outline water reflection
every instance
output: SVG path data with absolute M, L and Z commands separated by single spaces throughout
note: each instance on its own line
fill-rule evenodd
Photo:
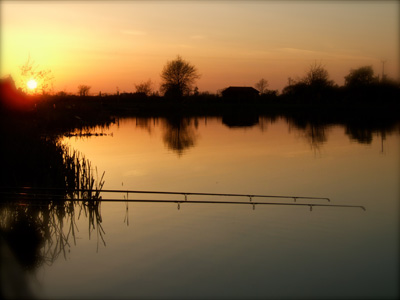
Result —
M 156 124 L 156 120 L 157 121 L 159 120 L 155 118 L 150 118 L 138 117 L 134 120 L 136 120 L 136 127 L 145 129 L 150 135 L 152 132 L 153 126 L 157 125 Z
M 260 123 L 259 122 L 259 116 L 254 113 L 249 112 L 245 113 L 231 113 L 223 115 L 222 119 L 222 123 L 230 128 L 241 127 L 251 127 L 255 126 Z
M 346 133 L 351 139 L 356 141 L 362 144 L 371 144 L 373 139 L 373 133 L 371 130 L 364 128 L 351 127 L 347 127 L 346 129 Z M 385 134 L 385 132 L 381 133 L 384 134 Z
M 398 119 L 388 118 L 351 118 L 333 118 L 332 116 L 328 117 L 311 117 L 287 116 L 285 118 L 289 128 L 293 128 L 300 131 L 301 135 L 309 144 L 313 150 L 319 150 L 329 139 L 328 133 L 330 128 L 334 126 L 341 126 L 345 128 L 345 133 L 351 141 L 355 141 L 361 144 L 372 144 L 374 134 L 381 137 L 382 141 L 385 139 L 386 135 L 400 130 L 400 123 Z
M 176 115 L 176 116 L 169 117 L 164 120 L 163 132 L 163 140 L 166 146 L 170 149 L 174 151 L 181 157 L 188 148 L 195 147 L 198 136 L 196 130 L 198 126 L 198 120 L 195 118 L 187 118 Z
M 58 259 L 62 257 L 66 260 L 72 245 L 77 245 L 76 234 L 79 229 L 77 225 L 77 219 L 84 215 L 88 222 L 90 240 L 94 231 L 97 233 L 97 250 L 101 242 L 105 246 L 104 236 L 105 232 L 102 226 L 102 220 L 100 210 L 100 201 L 92 199 L 78 202 L 73 200 L 44 200 L 24 199 L 18 200 L 14 197 L 8 200 L 3 196 L 0 205 L 0 260 L 2 264 L 2 274 L 8 274 L 6 280 L 3 275 L 0 282 L 3 298 L 30 298 L 34 296 L 30 286 L 32 281 L 27 279 L 34 275 L 41 266 L 50 266 Z
M 368 163 L 350 165 L 342 168 L 344 171 L 321 182 L 314 183 L 317 177 L 324 177 L 317 174 L 309 180 L 312 184 L 307 183 L 306 180 L 295 181 L 304 176 L 300 172 L 309 161 L 300 166 L 294 166 L 294 161 L 299 159 L 282 159 L 293 167 L 287 172 L 280 172 L 281 166 L 277 164 L 276 168 L 273 162 L 280 159 L 273 156 L 269 162 L 263 165 L 257 156 L 259 152 L 254 151 L 257 161 L 251 165 L 250 155 L 253 155 L 250 147 L 250 155 L 245 157 L 243 164 L 247 164 L 249 172 L 247 173 L 238 167 L 225 170 L 227 166 L 239 164 L 233 160 L 227 162 L 227 164 L 215 164 L 225 156 L 223 152 L 237 149 L 223 148 L 220 156 L 216 156 L 216 159 L 212 161 L 213 156 L 208 158 L 210 167 L 200 173 L 205 178 L 209 176 L 212 169 L 224 169 L 224 173 L 220 176 L 215 176 L 215 182 L 221 178 L 228 178 L 229 188 L 223 189 L 230 192 L 229 189 L 262 189 L 266 186 L 266 181 L 270 185 L 264 189 L 273 188 L 276 183 L 282 182 L 283 187 L 280 189 L 286 191 L 292 187 L 295 192 L 308 193 L 306 190 L 323 194 L 328 193 L 326 196 L 331 196 L 331 193 L 336 193 L 335 203 L 368 204 L 368 210 L 362 217 L 346 218 L 347 211 L 343 215 L 332 217 L 332 215 L 326 214 L 326 209 L 316 209 L 316 205 L 303 203 L 303 209 L 301 207 L 298 209 L 301 213 L 297 214 L 297 211 L 289 215 L 286 208 L 283 215 L 276 214 L 279 209 L 269 210 L 265 209 L 266 205 L 261 206 L 259 203 L 247 201 L 246 206 L 243 210 L 245 213 L 239 213 L 236 210 L 229 208 L 226 215 L 220 211 L 225 210 L 216 207 L 216 205 L 211 209 L 200 209 L 193 214 L 193 207 L 200 204 L 184 201 L 183 196 L 181 200 L 173 203 L 173 212 L 169 211 L 162 205 L 157 205 L 160 209 L 151 210 L 148 215 L 135 215 L 135 221 L 140 219 L 133 227 L 131 223 L 129 242 L 123 243 L 128 240 L 126 233 L 122 229 L 118 234 L 112 223 L 103 224 L 103 216 L 108 222 L 114 214 L 113 208 L 103 202 L 108 200 L 100 197 L 104 197 L 104 194 L 95 192 L 102 187 L 101 182 L 95 180 L 96 174 L 94 169 L 87 160 L 84 164 L 80 155 L 74 155 L 74 152 L 66 152 L 51 140 L 38 141 L 38 150 L 35 150 L 35 156 L 28 156 L 27 159 L 24 158 L 24 151 L 18 150 L 17 154 L 22 156 L 16 158 L 20 160 L 18 168 L 8 169 L 13 171 L 8 173 L 13 176 L 4 177 L 5 182 L 11 186 L 17 182 L 23 184 L 39 187 L 51 185 L 62 189 L 57 189 L 59 194 L 54 198 L 54 193 L 47 193 L 39 189 L 35 191 L 37 198 L 29 200 L 19 193 L 13 197 L 12 201 L 4 201 L 0 203 L 0 219 L 1 238 L 5 245 L 5 241 L 25 270 L 29 270 L 29 273 L 44 265 L 52 265 L 57 259 L 63 263 L 65 259 L 72 256 L 70 253 L 74 252 L 74 244 L 79 246 L 83 243 L 76 239 L 78 228 L 89 228 L 88 236 L 84 238 L 93 239 L 96 242 L 98 251 L 102 246 L 106 247 L 105 229 L 112 232 L 107 242 L 120 251 L 99 251 L 95 259 L 109 262 L 129 247 L 135 251 L 127 251 L 129 254 L 125 256 L 121 255 L 121 266 L 129 265 L 129 272 L 133 272 L 131 267 L 134 265 L 138 271 L 138 278 L 143 278 L 142 272 L 151 269 L 151 281 L 161 285 L 164 281 L 165 270 L 172 270 L 170 265 L 164 265 L 164 269 L 158 265 L 153 268 L 148 268 L 147 265 L 140 267 L 141 261 L 152 260 L 152 256 L 145 256 L 143 253 L 153 253 L 149 249 L 162 249 L 162 251 L 175 251 L 179 246 L 176 245 L 190 245 L 182 251 L 186 256 L 193 252 L 187 251 L 187 248 L 200 250 L 202 246 L 210 246 L 212 250 L 214 245 L 220 245 L 221 255 L 214 257 L 217 266 L 221 266 L 217 271 L 226 270 L 225 266 L 234 265 L 237 261 L 246 261 L 250 266 L 248 267 L 249 275 L 257 266 L 264 271 L 270 267 L 270 262 L 263 261 L 252 265 L 247 259 L 247 262 L 242 255 L 234 257 L 226 256 L 226 249 L 236 249 L 234 246 L 237 245 L 246 248 L 248 245 L 255 245 L 251 250 L 261 255 L 277 246 L 276 253 L 270 253 L 268 257 L 279 257 L 281 255 L 279 262 L 282 262 L 275 270 L 281 270 L 282 267 L 289 271 L 284 273 L 291 274 L 291 263 L 287 263 L 292 257 L 292 252 L 286 256 L 284 254 L 285 249 L 292 249 L 306 244 L 316 245 L 315 249 L 321 249 L 320 253 L 326 252 L 330 254 L 328 247 L 324 247 L 327 243 L 335 247 L 344 247 L 340 250 L 347 258 L 349 253 L 357 257 L 356 251 L 352 251 L 354 245 L 343 243 L 343 239 L 337 238 L 345 233 L 358 228 L 358 224 L 369 224 L 365 219 L 375 211 L 370 209 L 372 200 L 368 200 L 370 190 L 367 187 L 374 186 L 373 189 L 380 191 L 389 190 L 391 185 L 386 186 L 378 183 L 376 184 L 376 178 L 372 178 L 371 181 L 362 178 L 362 176 L 352 176 L 358 180 L 347 183 L 348 170 L 360 169 L 360 166 L 368 165 Z M 381 136 L 382 144 L 387 135 L 399 129 L 399 122 L 393 119 L 385 122 L 363 122 L 359 120 L 357 122 L 334 122 L 335 120 L 291 117 L 293 116 L 269 116 L 256 114 L 243 116 L 232 114 L 227 117 L 214 117 L 213 122 L 207 123 L 207 116 L 202 119 L 201 117 L 193 118 L 178 116 L 169 118 L 137 118 L 134 123 L 143 135 L 160 135 L 158 138 L 161 145 L 156 146 L 163 149 L 162 143 L 180 156 L 190 154 L 189 150 L 197 146 L 200 148 L 199 133 L 214 133 L 212 130 L 221 130 L 216 133 L 213 141 L 220 142 L 221 134 L 226 134 L 228 129 L 235 126 L 235 139 L 242 136 L 240 127 L 246 130 L 246 136 L 243 136 L 243 142 L 250 140 L 246 138 L 263 140 L 262 134 L 252 135 L 255 132 L 248 129 L 250 128 L 263 132 L 274 131 L 269 143 L 262 144 L 256 143 L 255 149 L 262 148 L 260 152 L 268 150 L 267 147 L 272 147 L 284 139 L 275 138 L 285 132 L 287 127 L 298 132 L 301 139 L 311 145 L 312 148 L 320 148 L 331 138 L 332 128 L 335 124 L 345 129 L 346 138 L 359 143 L 371 143 L 376 136 Z M 354 230 L 354 235 L 348 238 L 361 246 L 358 249 L 375 249 L 372 247 L 377 244 L 376 241 L 380 241 L 385 231 L 380 229 L 369 230 L 369 227 L 364 230 Z M 325 243 L 318 239 L 307 239 L 300 241 L 301 238 L 297 237 L 311 228 L 306 230 L 297 224 L 314 224 L 319 231 L 322 227 L 331 229 L 337 226 L 341 228 L 337 235 L 334 234 L 329 235 L 329 230 Z M 125 276 L 132 273 L 121 272 L 121 277 L 113 276 L 119 272 L 119 269 L 109 273 L 110 270 L 101 270 L 103 281 L 114 280 L 113 284 L 117 281 L 126 280 L 128 282 L 125 288 L 133 295 L 136 287 L 129 289 L 133 280 L 131 277 Z M 196 168 L 190 169 L 192 162 L 188 159 L 184 161 L 189 163 L 184 166 L 186 182 L 180 183 L 179 188 L 190 190 L 194 189 L 191 184 L 199 178 Z M 314 266 L 312 263 L 310 269 L 316 269 L 320 275 L 324 269 L 332 267 L 334 264 L 344 267 L 339 263 L 343 261 L 342 257 L 337 257 L 336 260 L 331 260 L 332 256 L 327 254 L 325 259 L 333 262 L 331 267 L 321 263 L 322 259 L 317 259 Z M 117 217 L 120 224 L 125 213 L 124 222 L 129 226 L 129 213 L 136 210 L 139 204 L 129 211 L 128 197 L 121 201 L 125 201 L 125 212 L 122 211 Z M 225 232 L 218 231 L 221 222 L 228 220 L 226 228 L 235 232 L 228 242 L 218 244 L 222 240 L 221 237 L 229 236 Z M 236 225 L 230 221 L 240 219 L 242 216 L 244 221 L 241 225 L 246 226 L 250 224 L 249 231 L 238 231 Z M 157 173 L 151 173 L 148 185 L 143 185 L 145 187 L 158 188 Z M 212 190 L 216 186 L 205 181 L 195 186 L 197 190 Z M 168 221 L 177 226 L 176 227 L 165 226 L 166 223 L 157 223 L 157 218 L 170 214 L 171 217 Z M 170 228 L 179 228 L 179 233 L 188 234 L 183 238 L 174 240 Z M 193 263 L 213 256 L 214 252 L 204 252 L 204 256 L 193 256 Z M 362 194 L 364 190 L 359 190 L 365 184 L 367 192 L 364 192 L 365 196 L 356 196 L 363 200 L 359 203 L 347 194 Z M 145 176 L 144 173 L 137 172 L 141 175 L 132 180 L 134 188 L 137 188 Z M 356 269 L 365 265 L 365 262 L 375 256 L 363 255 L 360 263 L 351 269 Z M 80 264 L 84 259 L 89 259 L 95 250 L 91 249 L 82 252 L 91 252 L 86 256 L 84 254 L 79 254 L 85 258 L 80 260 L 75 257 L 69 263 L 73 264 L 74 259 L 79 261 Z M 29 141 L 23 145 L 25 147 L 15 149 L 28 149 L 37 145 L 29 137 L 24 138 Z M 280 244 L 282 241 L 279 237 L 288 238 L 298 241 L 290 243 L 287 246 Z M 197 247 L 194 247 L 188 242 L 192 236 L 200 238 Z M 154 225 L 160 234 L 155 237 L 148 231 L 148 227 Z M 291 222 L 300 220 L 295 226 L 281 227 L 279 222 Z M 166 179 L 177 166 L 167 169 L 166 176 L 160 176 L 160 181 L 167 181 Z M 57 270 L 57 264 L 52 269 L 49 268 L 50 277 L 58 272 L 65 272 L 65 268 L 61 268 L 62 271 Z M 203 228 L 214 220 L 217 220 L 214 227 L 211 227 L 202 233 L 199 228 Z M 364 233 L 368 236 L 364 239 L 372 242 L 371 243 L 359 243 L 359 235 Z M 183 261 L 184 266 L 196 271 L 196 263 L 188 264 L 186 260 Z M 204 278 L 209 278 L 209 282 L 206 282 L 205 287 L 215 282 L 217 276 L 214 277 L 207 275 Z M 163 270 L 161 278 L 158 282 L 153 270 Z M 143 143 L 144 147 L 133 150 L 130 148 L 129 151 L 146 151 L 150 144 Z M 278 123 L 279 126 L 286 125 L 285 122 L 290 126 L 274 129 L 268 125 Z M 233 173 L 231 170 L 241 172 L 237 179 L 228 177 Z M 263 221 L 262 226 L 256 226 L 251 222 L 258 218 Z M 213 232 L 219 232 L 215 241 L 207 239 Z M 316 255 L 312 248 L 307 248 L 310 254 L 310 262 Z M 293 231 L 293 235 L 282 233 L 281 228 L 291 228 L 287 231 Z M 257 273 L 255 277 L 249 277 L 249 283 L 256 278 L 265 278 L 265 276 L 257 276 L 264 273 Z M 274 181 L 273 175 L 264 176 L 265 173 L 276 173 L 280 178 Z M 172 241 L 170 247 L 162 247 L 164 240 Z M 122 235 L 120 238 L 123 242 L 119 245 L 116 241 L 115 235 Z M 373 235 L 376 230 L 376 236 L 380 236 L 374 240 L 370 238 L 370 231 Z M 377 170 L 376 166 L 381 166 L 377 163 L 371 166 L 370 171 Z M 167 262 L 175 261 L 169 258 L 178 256 L 169 255 L 165 260 Z M 118 164 L 114 175 L 122 172 Z M 84 139 L 92 139 L 90 134 L 83 134 Z M 149 154 L 150 162 L 156 155 L 152 152 Z M 253 239 L 246 238 L 256 231 L 258 235 L 253 236 Z M 259 186 L 251 183 L 260 178 Z M 175 274 L 182 274 L 182 269 L 177 268 Z M 368 274 L 373 274 L 375 270 L 373 268 L 368 269 Z M 101 213 L 101 202 L 107 209 Z M 161 163 L 154 168 L 162 169 L 164 165 Z M 251 214 L 245 220 L 243 216 L 251 211 Z M 198 220 L 198 226 L 192 226 L 192 222 Z M 218 265 L 219 262 L 226 260 L 226 265 Z M 88 193 L 86 187 L 91 187 L 93 192 Z M 149 244 L 148 242 L 152 237 L 155 244 Z M 382 251 L 382 257 L 388 257 L 385 251 Z M 181 217 L 189 220 L 186 223 L 181 221 Z M 212 124 L 208 129 L 211 130 L 199 131 Z M 89 177 L 82 177 L 83 171 L 86 175 L 92 174 Z M 338 182 L 346 186 L 338 188 Z M 273 274 L 268 278 L 273 280 L 276 276 Z M 139 159 L 132 163 L 135 168 Z M 70 283 L 69 281 L 65 281 L 68 290 Z M 247 233 L 239 236 L 234 234 L 245 232 Z M 377 226 L 383 226 L 384 222 L 379 222 Z M 134 259 L 130 257 L 137 255 L 140 258 Z M 92 138 L 99 141 L 106 138 Z M 271 233 L 276 234 L 278 238 L 271 236 Z M 2 157 L 4 162 L 9 156 Z M 329 223 L 328 221 L 333 219 L 336 222 Z M 98 287 L 98 281 L 92 285 Z M 76 170 L 81 170 L 78 177 Z M 98 277 L 92 276 L 94 282 Z M 284 286 L 286 278 L 281 281 Z M 260 164 L 260 171 L 257 173 L 257 169 Z M 291 143 L 289 148 L 297 144 Z M 168 159 L 176 159 L 168 155 Z M 29 165 L 35 162 L 40 161 L 32 166 Z M 132 131 L 132 126 L 126 132 Z M 4 144 L 11 149 L 10 144 Z M 85 201 L 75 201 L 84 198 Z M 179 219 L 175 213 L 180 213 Z M 299 261 L 293 261 L 295 266 Z M 160 251 L 157 256 L 164 254 Z M 143 251 L 141 252 L 139 249 L 141 245 Z M 94 272 L 98 272 L 97 265 Z M 63 292 L 57 291 L 59 296 Z M 318 189 L 318 186 L 323 186 L 322 189 Z M 175 205 L 181 210 L 178 212 Z M 384 220 L 388 219 L 385 213 Z M 261 241 L 266 243 L 260 246 Z M 360 171 L 360 173 L 373 173 Z M 296 268 L 294 271 L 300 270 L 301 268 Z M 254 215 L 251 208 L 255 209 Z M 145 226 L 139 226 L 145 222 Z M 169 276 L 170 278 L 176 278 L 175 276 Z M 215 120 L 219 123 L 217 127 Z M 303 191 L 301 187 L 306 186 Z M 109 263 L 107 268 L 113 264 Z M 237 274 L 237 272 L 231 272 L 232 274 Z M 49 151 L 46 150 L 46 147 L 49 147 Z M 120 164 L 127 164 L 125 161 Z M 251 176 L 254 172 L 257 175 Z M 277 223 L 280 226 L 274 227 Z M 149 168 L 149 164 L 144 167 Z M 121 155 L 124 158 L 129 157 Z M 259 231 L 254 230 L 257 227 Z M 146 238 L 140 239 L 141 236 Z
M 1 149 L 0 213 L 0 227 L 1 293 L 0 297 L 11 298 L 21 298 L 32 297 L 24 279 L 27 274 L 33 274 L 40 266 L 51 265 L 61 256 L 66 258 L 71 249 L 72 244 L 76 244 L 77 219 L 84 215 L 89 221 L 89 239 L 95 231 L 99 242 L 105 244 L 100 211 L 99 191 L 104 184 L 104 174 L 99 178 L 97 173 L 91 165 L 90 161 L 77 151 L 70 149 L 59 142 L 57 136 L 42 134 L 41 130 L 31 124 L 26 124 L 22 121 L 14 126 L 1 127 L 3 142 Z M 79 202 L 73 200 L 78 198 L 84 200 Z M 89 127 L 84 130 L 89 132 Z
M 83 201 L 65 200 L 66 201 L 39 200 L 33 201 L 33 199 L 19 201 L 15 199 L 7 201 L 2 200 L 0 207 L 0 227 L 1 235 L 16 257 L 17 260 L 25 270 L 33 271 L 43 264 L 50 265 L 61 255 L 66 259 L 72 244 L 76 245 L 76 231 L 79 231 L 76 220 L 84 215 L 88 222 L 90 239 L 93 232 L 97 232 L 98 244 L 101 241 L 105 247 L 104 232 L 102 225 L 102 220 L 100 210 L 100 201 L 92 200 Z
M 326 133 L 329 127 L 327 126 L 309 123 L 305 123 L 305 124 L 300 123 L 295 125 L 295 128 L 301 132 L 301 135 L 307 142 L 314 151 L 320 150 L 321 146 L 325 143 L 327 142 L 327 135 Z
M 371 144 L 375 135 L 383 141 L 387 135 L 400 130 L 400 120 L 392 118 L 351 118 L 335 117 L 331 115 L 326 116 L 283 114 L 272 113 L 268 115 L 261 115 L 256 112 L 237 112 L 233 111 L 225 113 L 221 116 L 205 116 L 197 117 L 183 116 L 178 114 L 161 117 L 133 117 L 136 127 L 147 131 L 150 136 L 158 125 L 162 130 L 162 140 L 166 147 L 176 153 L 179 157 L 187 153 L 187 150 L 197 146 L 199 135 L 198 128 L 200 120 L 206 127 L 208 119 L 218 120 L 225 126 L 231 129 L 247 129 L 249 128 L 258 129 L 263 132 L 268 132 L 268 126 L 283 120 L 288 124 L 289 131 L 297 131 L 302 138 L 309 144 L 311 149 L 319 151 L 323 145 L 329 141 L 329 132 L 332 127 L 336 126 L 340 126 L 344 128 L 345 133 L 351 141 L 355 141 L 361 144 Z M 112 137 L 113 133 L 105 133 L 96 126 L 91 130 L 86 128 L 84 133 L 79 135 L 86 137 L 108 135 Z M 73 133 L 74 136 L 78 136 L 78 133 Z M 115 123 L 119 124 L 118 118 Z
M 328 207 L 357 208 L 366 209 L 361 205 L 320 203 L 326 201 L 330 202 L 330 198 L 298 196 L 231 194 L 166 192 L 154 191 L 95 190 L 96 192 L 80 189 L 63 194 L 64 199 L 60 199 L 60 190 L 39 188 L 35 189 L 8 189 L 14 191 L 9 193 L 3 188 L 1 192 L 3 197 L 0 203 L 0 230 L 1 236 L 5 243 L 10 249 L 25 271 L 33 271 L 44 264 L 51 265 L 62 255 L 67 260 L 67 255 L 71 250 L 71 245 L 76 245 L 76 231 L 80 231 L 76 221 L 83 215 L 87 221 L 89 230 L 88 239 L 92 238 L 93 232 L 97 235 L 97 252 L 100 244 L 107 246 L 104 237 L 105 231 L 102 225 L 101 202 L 126 202 L 124 222 L 129 226 L 129 203 L 139 202 L 144 203 L 176 203 L 179 211 L 182 205 L 198 204 L 237 205 L 251 206 L 254 211 L 256 206 L 286 206 L 309 207 L 311 212 L 313 207 L 330 208 Z M 128 199 L 129 194 L 152 194 L 159 197 L 156 199 Z M 128 195 L 124 200 L 108 198 L 103 199 L 105 194 L 124 194 Z M 179 200 L 162 199 L 166 195 L 179 195 L 185 197 Z M 276 201 L 254 201 L 255 198 L 264 198 L 273 199 Z M 188 196 L 201 196 L 201 199 L 188 199 Z
M 362 144 L 371 144 L 374 135 L 380 136 L 383 142 L 387 134 L 400 131 L 400 121 L 395 119 L 379 120 L 372 120 L 368 119 L 364 120 L 332 120 L 323 118 L 316 118 L 296 117 L 287 115 L 281 116 L 275 114 L 269 115 L 259 115 L 255 113 L 229 113 L 219 117 L 213 117 L 221 120 L 220 122 L 229 128 L 257 128 L 264 132 L 268 130 L 268 125 L 273 124 L 282 119 L 286 121 L 290 130 L 297 130 L 313 150 L 320 150 L 321 146 L 329 141 L 329 129 L 334 126 L 343 126 L 346 134 L 351 141 L 355 141 Z M 196 146 L 199 135 L 197 130 L 199 121 L 198 117 L 190 117 L 175 116 L 161 119 L 163 133 L 163 141 L 168 148 L 174 151 L 181 157 L 189 149 Z M 155 126 L 159 124 L 159 118 L 136 118 L 136 127 L 143 128 L 150 134 Z M 204 123 L 207 127 L 207 117 L 204 117 Z

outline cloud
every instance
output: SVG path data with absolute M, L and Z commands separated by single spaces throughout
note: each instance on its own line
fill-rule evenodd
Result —
M 320 54 L 323 52 L 317 51 L 304 49 L 294 48 L 281 48 L 280 50 L 284 52 L 300 54 L 310 54 L 314 55 L 316 54 Z
M 204 39 L 207 37 L 203 35 L 193 35 L 189 37 L 192 39 L 197 39 L 195 40 Z
M 147 33 L 143 31 L 137 30 L 122 30 L 121 33 L 128 35 L 141 36 L 146 35 Z
M 192 45 L 184 44 L 178 44 L 175 46 L 182 48 L 188 48 L 186 49 L 190 48 L 194 48 L 193 47 Z
M 326 51 L 312 50 L 296 48 L 280 48 L 276 51 L 279 52 L 286 53 L 290 55 L 295 55 L 305 57 L 311 57 L 315 59 L 321 58 L 325 60 L 327 59 L 330 60 L 370 60 L 374 58 L 372 57 L 355 52 L 350 50 L 342 49 L 338 49 L 335 51 Z

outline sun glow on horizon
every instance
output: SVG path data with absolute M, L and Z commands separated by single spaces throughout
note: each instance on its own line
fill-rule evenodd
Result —
M 400 80 L 398 49 L 398 3 L 382 1 L 363 3 L 310 2 L 306 1 L 277 3 L 268 1 L 181 1 L 158 1 L 154 2 L 128 1 L 117 2 L 101 1 L 81 2 L 24 2 L 2 1 L 0 5 L 2 10 L 1 75 L 12 75 L 21 88 L 33 92 L 43 88 L 45 83 L 40 76 L 36 76 L 37 85 L 34 89 L 28 86 L 18 67 L 30 56 L 37 62 L 41 69 L 51 70 L 56 80 L 54 90 L 77 93 L 79 84 L 90 84 L 92 93 L 135 92 L 135 85 L 150 78 L 155 84 L 154 89 L 159 90 L 160 71 L 168 61 L 179 55 L 196 66 L 202 76 L 196 83 L 200 91 L 216 92 L 231 85 L 253 86 L 261 78 L 266 78 L 270 89 L 282 90 L 287 84 L 289 78 L 300 78 L 316 60 L 327 69 L 331 80 L 340 85 L 344 84 L 344 78 L 351 69 L 371 64 L 377 76 L 382 76 L 382 61 L 386 61 L 384 68 L 385 76 Z
M 27 83 L 27 87 L 31 90 L 33 90 L 37 88 L 37 81 L 34 79 L 30 79 Z

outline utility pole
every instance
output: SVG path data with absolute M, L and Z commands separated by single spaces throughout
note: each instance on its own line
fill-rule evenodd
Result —
M 382 76 L 381 81 L 384 81 L 385 80 L 384 69 L 384 65 L 386 62 L 386 60 L 381 60 L 382 66 Z

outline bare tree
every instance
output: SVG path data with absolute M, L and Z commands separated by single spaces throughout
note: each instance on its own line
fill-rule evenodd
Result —
M 315 62 L 313 65 L 311 65 L 309 70 L 305 76 L 301 81 L 303 83 L 309 86 L 320 87 L 332 86 L 334 84 L 333 81 L 329 80 L 329 75 L 326 69 L 322 65 Z
M 78 89 L 79 96 L 88 96 L 89 92 L 89 91 L 91 88 L 90 86 L 86 85 L 80 85 L 79 84 Z
M 267 91 L 268 85 L 269 85 L 267 80 L 263 78 L 261 79 L 255 84 L 255 88 L 261 93 L 259 94 L 263 94 Z
M 149 80 L 145 82 L 141 82 L 140 84 L 135 84 L 136 92 L 137 93 L 142 93 L 146 95 L 146 96 L 150 96 L 152 92 L 152 87 L 153 84 L 150 78 Z
M 37 86 L 34 90 L 39 91 L 43 94 L 47 94 L 52 90 L 53 86 L 54 77 L 50 69 L 44 70 L 39 68 L 39 65 L 34 62 L 29 56 L 25 64 L 20 66 L 21 74 L 21 87 L 24 92 L 28 92 L 28 82 L 32 80 L 36 82 Z
M 161 76 L 162 82 L 160 90 L 167 96 L 171 96 L 180 97 L 184 95 L 188 95 L 191 91 L 192 87 L 195 82 L 200 76 L 195 66 L 184 60 L 178 55 L 176 59 L 168 62 L 164 67 Z

